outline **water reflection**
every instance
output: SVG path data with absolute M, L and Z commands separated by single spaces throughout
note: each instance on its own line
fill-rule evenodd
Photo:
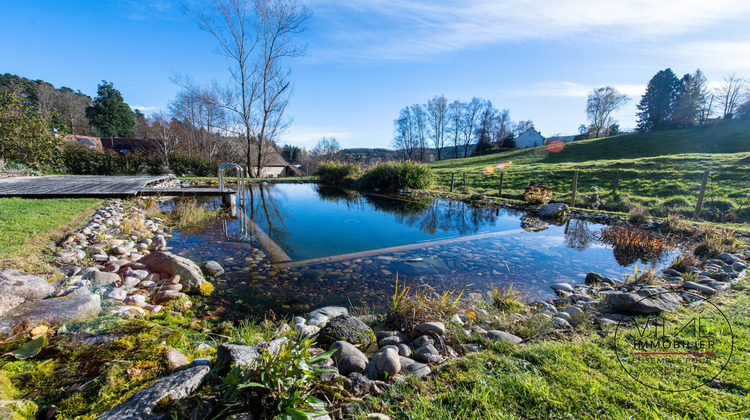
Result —
M 552 297 L 548 284 L 560 281 L 582 282 L 587 271 L 595 271 L 615 279 L 632 272 L 634 260 L 600 244 L 590 233 L 604 226 L 581 220 L 571 220 L 563 227 L 526 214 L 505 209 L 477 208 L 462 202 L 451 202 L 430 198 L 415 201 L 312 185 L 254 185 L 246 191 L 246 207 L 237 216 L 250 218 L 261 227 L 275 243 L 290 254 L 304 247 L 325 248 L 330 256 L 350 252 L 350 246 L 362 244 L 350 238 L 360 236 L 367 240 L 365 250 L 392 247 L 392 238 L 417 246 L 335 261 L 321 261 L 294 268 L 282 269 L 271 262 L 253 234 L 244 242 L 224 241 L 220 223 L 209 224 L 200 232 L 176 232 L 170 243 L 176 253 L 201 261 L 214 259 L 224 266 L 226 273 L 217 283 L 216 299 L 227 299 L 226 313 L 229 318 L 238 319 L 272 309 L 278 313 L 301 313 L 319 306 L 333 304 L 356 307 L 385 305 L 392 294 L 397 271 L 400 280 L 415 284 L 426 284 L 438 288 L 467 288 L 467 292 L 486 293 L 490 286 L 512 281 L 517 288 L 543 298 Z M 235 228 L 239 220 L 231 220 L 229 228 Z M 490 234 L 471 239 L 475 233 Z M 442 239 L 420 244 L 425 239 Z M 310 257 L 292 257 L 297 261 Z M 525 231 L 518 231 L 519 223 Z

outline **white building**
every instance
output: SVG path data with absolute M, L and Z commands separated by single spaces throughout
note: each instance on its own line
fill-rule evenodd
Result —
M 515 140 L 517 149 L 539 146 L 543 145 L 545 138 L 537 131 L 533 128 L 530 128 L 518 136 Z

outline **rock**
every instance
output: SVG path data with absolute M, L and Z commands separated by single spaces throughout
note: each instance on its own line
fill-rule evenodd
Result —
M 206 281 L 198 265 L 189 259 L 178 256 L 168 252 L 157 251 L 143 257 L 138 262 L 144 264 L 150 271 L 155 272 L 164 273 L 170 276 L 180 275 L 180 282 L 187 291 L 194 293 L 200 293 L 200 286 Z
M 124 304 L 143 308 L 146 304 L 146 300 L 145 296 L 141 295 L 130 295 L 125 298 L 123 302 Z
M 583 316 L 584 314 L 583 310 L 575 306 L 568 306 L 564 308 L 563 307 L 563 312 L 567 313 L 572 317 L 574 317 Z
M 98 417 L 99 420 L 132 420 L 163 419 L 167 417 L 167 413 L 155 412 L 156 405 L 179 401 L 189 397 L 192 392 L 199 388 L 210 371 L 210 366 L 195 366 L 160 379 L 149 387 L 135 394 L 130 400 Z
M 496 330 L 491 330 L 487 332 L 487 338 L 494 340 L 504 340 L 512 342 L 514 344 L 520 344 L 523 340 L 519 337 L 513 334 L 507 332 Z
M 211 277 L 217 277 L 221 276 L 225 272 L 222 266 L 218 262 L 211 260 L 204 262 L 202 266 L 206 274 Z
M 165 237 L 162 235 L 156 235 L 153 239 L 152 243 L 150 244 L 149 249 L 153 251 L 163 251 L 167 248 L 167 243 Z
M 711 295 L 716 293 L 716 290 L 714 288 L 704 285 L 696 283 L 689 281 L 685 281 L 683 284 L 683 288 L 686 289 L 698 290 L 698 291 Z
M 124 305 L 126 306 L 119 306 L 111 310 L 110 312 L 119 316 L 127 318 L 142 317 L 146 316 L 146 313 L 144 309 L 136 306 Z
M 564 319 L 564 320 L 569 321 L 572 319 L 571 315 L 567 312 L 561 312 L 555 315 L 558 317 Z
M 0 318 L 6 313 L 23 303 L 25 299 L 19 296 L 8 294 L 2 293 L 4 294 L 0 294 Z
M 392 377 L 400 372 L 401 368 L 399 356 L 396 350 L 390 348 L 383 352 L 382 352 L 376 363 L 376 367 L 378 371 L 380 377 L 392 378 Z
M 327 307 L 320 308 L 309 313 L 307 317 L 310 319 L 320 315 L 330 318 L 334 318 L 343 315 L 348 315 L 348 309 L 344 307 L 334 306 L 325 306 Z
M 422 362 L 427 363 L 439 363 L 441 360 L 439 353 L 433 345 L 429 344 L 428 345 L 417 348 L 414 352 L 415 359 Z
M 591 272 L 586 274 L 585 281 L 584 281 L 586 285 L 593 285 L 595 286 L 601 284 L 604 279 L 604 277 L 599 274 L 594 272 Z
M 124 289 L 118 288 L 112 288 L 106 295 L 106 297 L 111 299 L 118 300 L 123 300 L 127 297 L 127 293 Z
M 91 281 L 93 288 L 110 285 L 116 282 L 120 282 L 121 280 L 120 276 L 117 273 L 103 272 L 96 270 L 88 273 L 83 276 L 84 279 Z
M 170 372 L 176 371 L 190 365 L 190 363 L 181 351 L 173 348 L 166 349 L 164 357 Z
M 555 291 L 562 291 L 571 293 L 575 290 L 574 289 L 569 283 L 559 282 L 560 283 L 555 283 L 551 285 L 550 286 L 551 289 Z
M 430 374 L 431 370 L 429 366 L 425 364 L 417 362 L 411 361 L 414 362 L 404 366 L 403 363 L 403 357 L 402 360 L 402 369 L 401 371 L 402 373 L 414 375 L 421 379 Z
M 25 303 L 14 308 L 7 312 L 4 318 L 0 319 L 0 337 L 9 336 L 27 331 L 39 325 L 45 325 L 49 327 L 55 327 L 67 324 L 74 321 L 82 321 L 99 313 L 101 309 L 100 296 L 95 294 L 84 295 L 43 300 L 35 302 Z
M 410 357 L 412 352 L 410 347 L 407 345 L 402 343 L 397 345 L 398 349 L 398 352 L 399 356 L 408 357 Z
M 361 397 L 368 394 L 372 386 L 371 381 L 361 373 L 353 372 L 346 376 L 350 380 L 345 385 L 346 390 L 351 394 L 356 397 Z
M 327 316 L 321 315 L 317 315 L 313 317 L 312 317 L 308 320 L 308 324 L 312 326 L 317 326 L 315 327 L 321 328 L 325 326 L 328 323 L 329 319 Z
M 541 206 L 537 211 L 537 217 L 542 218 L 561 219 L 565 217 L 565 214 L 568 208 L 567 204 L 561 203 L 552 203 Z
M 330 349 L 339 349 L 331 356 L 335 363 L 344 358 L 349 357 L 356 357 L 364 361 L 365 363 L 368 362 L 368 358 L 360 350 L 350 343 L 343 341 L 336 341 L 331 345 Z
M 673 292 L 667 291 L 662 288 L 644 288 L 631 293 L 620 292 L 616 292 L 606 295 L 605 304 L 602 309 L 602 313 L 609 313 L 633 315 L 650 314 L 655 314 L 676 309 L 680 303 L 679 297 Z
M 260 356 L 260 351 L 278 352 L 282 345 L 288 341 L 285 337 L 268 342 L 251 345 L 253 346 L 224 344 L 220 345 L 217 350 L 217 362 L 224 362 L 228 366 L 240 366 L 246 368 L 254 369 Z
M 568 329 L 572 327 L 568 321 L 558 316 L 551 318 L 551 321 L 554 327 L 559 328 L 564 328 Z
M 401 337 L 397 335 L 393 335 L 393 336 L 386 337 L 378 341 L 379 348 L 380 347 L 384 347 L 390 345 L 397 345 L 403 342 L 402 338 Z
M 119 246 L 115 246 L 111 248 L 110 249 L 110 254 L 113 255 L 118 256 L 127 255 L 128 251 L 123 247 Z
M 308 337 L 316 334 L 320 331 L 320 327 L 319 327 L 312 325 L 299 324 L 295 324 L 295 329 L 299 332 L 299 336 L 302 337 Z
M 343 358 L 339 360 L 338 365 L 338 369 L 340 374 L 344 376 L 348 376 L 352 372 L 360 373 L 364 373 L 367 363 L 359 357 L 353 356 L 349 356 Z
M 440 336 L 445 334 L 445 325 L 441 322 L 427 322 L 417 325 L 414 329 L 415 332 L 425 334 L 432 334 Z
M 78 275 L 81 271 L 81 267 L 74 265 L 68 265 L 70 266 L 65 266 L 60 268 L 59 271 L 64 275 L 67 277 L 70 277 Z
M 732 268 L 737 272 L 741 272 L 745 270 L 747 268 L 745 264 L 741 262 L 738 261 L 732 264 Z
M 415 348 L 422 347 L 428 345 L 434 345 L 434 341 L 431 337 L 426 335 L 422 335 L 414 340 L 413 344 Z
M 368 377 L 369 379 L 374 380 L 375 380 L 379 379 L 378 370 L 377 372 L 376 363 L 377 359 L 380 355 L 373 356 L 373 360 L 367 363 L 365 369 L 364 375 Z
M 69 264 L 76 260 L 77 256 L 76 252 L 68 251 L 61 251 L 54 254 L 53 259 L 56 262 L 60 264 Z
M 337 341 L 345 341 L 357 345 L 367 346 L 374 340 L 374 334 L 371 328 L 357 318 L 349 315 L 342 315 L 330 320 L 319 332 L 318 341 L 322 344 L 331 344 Z
M 732 264 L 738 261 L 738 260 L 734 255 L 727 253 L 720 253 L 714 258 L 718 259 L 727 264 Z
M 26 302 L 32 302 L 40 300 L 53 293 L 55 289 L 52 285 L 40 277 L 33 275 L 29 275 L 13 269 L 0 270 L 0 295 L 13 295 L 21 298 Z
M 370 413 L 366 415 L 365 415 L 364 419 L 369 420 L 391 420 L 391 417 L 388 416 L 381 413 Z

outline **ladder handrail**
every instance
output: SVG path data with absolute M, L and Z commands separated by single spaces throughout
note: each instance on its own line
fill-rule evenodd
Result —
M 223 191 L 224 187 L 225 170 L 228 168 L 235 168 L 237 172 L 237 180 L 238 184 L 236 192 L 236 196 L 238 212 L 238 216 L 240 223 L 240 231 L 238 235 L 230 235 L 227 228 L 227 221 L 223 219 L 223 232 L 227 240 L 234 241 L 243 241 L 247 236 L 248 232 L 247 221 L 245 211 L 246 202 L 245 201 L 245 184 L 244 169 L 239 165 L 235 163 L 224 163 L 218 168 L 219 189 Z

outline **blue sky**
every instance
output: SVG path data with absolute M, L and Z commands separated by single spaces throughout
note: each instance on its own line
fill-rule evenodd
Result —
M 714 86 L 731 73 L 750 78 L 750 1 L 744 0 L 484 0 L 445 1 L 431 0 L 302 0 L 312 12 L 308 30 L 300 39 L 308 44 L 307 55 L 290 62 L 294 92 L 286 113 L 294 122 L 279 142 L 311 148 L 321 136 L 336 137 L 343 147 L 388 147 L 392 141 L 393 121 L 404 106 L 424 102 L 436 95 L 467 101 L 474 96 L 491 100 L 498 109 L 509 109 L 512 120 L 532 120 L 543 135 L 574 134 L 585 119 L 586 94 L 594 88 L 610 84 L 633 98 L 615 117 L 625 129 L 635 127 L 635 107 L 649 79 L 660 69 L 671 67 L 678 76 L 701 68 Z M 216 45 L 212 37 L 181 12 L 179 0 L 143 0 L 4 0 L 0 33 L 0 73 L 7 72 L 80 90 L 94 97 L 100 80 L 113 82 L 128 104 L 148 112 L 165 108 L 179 89 L 169 81 L 174 74 L 187 75 L 197 82 L 226 79 L 226 59 L 214 53 Z

